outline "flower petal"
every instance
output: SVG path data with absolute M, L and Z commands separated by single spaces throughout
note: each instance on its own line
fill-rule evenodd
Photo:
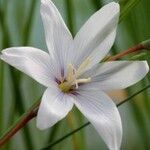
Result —
M 92 124 L 100 135 L 110 150 L 119 150 L 121 144 L 122 136 L 122 126 L 120 116 L 118 110 L 116 106 L 113 102 L 104 92 L 97 90 L 86 90 L 88 89 L 81 91 L 78 92 L 76 97 L 75 98 L 75 104 L 78 108 Z
M 71 97 L 68 95 L 61 92 L 60 90 L 55 87 L 51 88 L 48 88 L 45 92 L 42 98 L 42 99 L 38 113 L 37 118 L 37 127 L 42 130 L 43 130 L 47 128 L 52 126 L 65 117 L 72 108 L 73 106 L 72 97 Z
M 97 65 L 93 68 L 85 73 L 84 74 L 83 76 L 89 76 L 91 77 L 93 82 L 89 83 L 87 86 L 91 85 L 89 86 L 92 88 L 98 88 L 102 90 L 110 90 L 123 89 L 128 87 L 136 83 L 145 77 L 149 70 L 149 67 L 146 61 L 116 61 L 112 62 L 109 62 L 101 63 Z M 85 88 L 84 86 L 83 88 Z
M 1 56 L 0 54 L 0 58 L 6 62 L 7 63 L 28 75 L 40 83 L 46 86 L 48 88 L 52 81 L 54 81 L 54 77 L 53 73 L 54 73 L 53 65 L 51 64 L 51 60 L 48 54 L 45 52 L 41 50 L 31 47 L 11 47 L 13 48 L 8 48 L 3 50 Z
M 70 59 L 69 54 L 73 54 L 70 51 L 70 47 L 72 44 L 73 40 L 72 36 L 70 32 L 66 26 L 60 14 L 55 6 L 51 0 L 41 0 L 41 14 L 45 31 L 46 41 L 48 48 L 49 51 L 52 57 L 53 57 L 59 61 L 61 67 L 63 68 L 65 64 L 64 64 L 67 59 Z
M 90 66 L 92 66 L 102 60 L 107 53 L 108 53 L 114 42 L 116 34 L 116 30 L 119 16 L 119 4 L 114 2 L 113 2 L 106 5 L 94 14 L 84 25 L 80 30 L 75 37 L 74 42 L 75 47 L 74 49 L 78 52 L 77 57 L 75 57 L 75 61 L 77 65 L 77 66 L 81 64 L 83 60 L 85 60 L 88 56 L 91 60 L 91 62 Z

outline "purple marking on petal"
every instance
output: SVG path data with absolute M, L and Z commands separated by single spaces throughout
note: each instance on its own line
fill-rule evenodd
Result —
M 75 96 L 79 95 L 80 94 L 76 91 L 71 91 L 71 94 Z
M 61 68 L 61 76 L 64 77 L 64 70 L 65 69 Z
M 84 85 L 86 83 L 78 83 L 78 86 Z
M 76 70 L 74 68 L 73 70 L 73 74 L 76 74 Z
M 56 81 L 58 85 L 59 84 L 62 82 L 56 78 L 55 77 L 55 83 Z

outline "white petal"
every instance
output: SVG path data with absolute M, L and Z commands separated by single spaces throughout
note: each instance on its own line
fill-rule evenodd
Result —
M 119 150 L 121 144 L 122 136 L 122 126 L 120 116 L 118 110 L 116 106 L 110 98 L 104 93 L 98 90 L 86 90 L 84 91 L 79 91 L 76 95 L 75 100 L 75 104 L 78 108 L 92 124 L 100 135 L 110 150 Z
M 104 57 L 109 51 L 113 44 L 115 39 L 116 31 L 119 15 L 119 4 L 114 2 L 112 2 L 105 6 L 94 14 L 84 25 L 80 30 L 76 36 L 74 40 L 75 48 L 78 54 L 76 58 L 75 59 L 76 64 L 78 65 L 84 60 L 88 57 L 91 59 L 91 66 L 92 66 L 97 63 L 104 58 Z
M 83 76 L 89 76 L 91 77 L 93 82 L 89 84 L 91 88 L 98 88 L 102 90 L 110 90 L 123 89 L 128 87 L 138 82 L 145 77 L 149 70 L 149 67 L 146 61 L 115 61 L 113 62 L 107 62 L 99 64 L 92 69 L 86 72 Z M 84 86 L 83 88 L 85 88 Z
M 71 54 L 70 49 L 71 44 L 72 46 L 73 39 L 71 34 L 65 24 L 60 14 L 55 6 L 52 2 L 51 0 L 41 0 L 41 14 L 45 31 L 46 41 L 49 51 L 52 56 L 53 57 L 59 61 L 60 65 L 62 68 L 63 69 L 65 61 L 67 61 L 67 59 L 70 59 L 69 54 Z
M 62 93 L 59 89 L 55 88 L 48 88 L 45 92 L 42 98 L 42 99 L 38 113 L 37 118 L 37 127 L 42 130 L 46 129 L 47 128 L 52 126 L 65 117 L 72 108 L 73 106 L 72 97 L 69 96 L 69 95 Z
M 0 58 L 10 65 L 14 67 L 28 75 L 40 83 L 48 87 L 49 87 L 52 81 L 54 81 L 54 77 L 53 72 L 54 74 L 53 66 L 51 63 L 50 56 L 45 52 L 36 48 L 30 47 L 11 47 L 13 48 L 8 48 L 3 50 L 1 56 L 0 54 Z

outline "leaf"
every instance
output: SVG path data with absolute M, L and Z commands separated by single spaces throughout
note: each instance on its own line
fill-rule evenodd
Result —
M 142 0 L 120 0 L 119 3 L 121 8 L 120 21 L 119 19 L 120 23 L 128 14 L 133 8 L 134 7 Z

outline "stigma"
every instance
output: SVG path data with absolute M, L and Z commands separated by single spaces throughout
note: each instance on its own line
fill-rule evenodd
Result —
M 91 78 L 90 77 L 88 78 L 80 78 L 80 76 L 84 71 L 90 63 L 90 59 L 88 57 L 79 67 L 77 70 L 72 64 L 68 64 L 67 73 L 66 78 L 62 81 L 61 82 L 59 85 L 59 87 L 63 93 L 64 92 L 67 93 L 76 89 L 78 89 L 78 88 L 80 84 L 84 84 L 90 82 L 91 82 Z

